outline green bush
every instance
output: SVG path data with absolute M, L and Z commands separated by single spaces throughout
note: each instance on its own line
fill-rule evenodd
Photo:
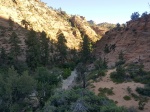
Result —
M 103 61 L 101 58 L 97 60 L 94 62 L 95 69 L 98 70 L 103 70 L 107 69 L 107 62 L 105 58 L 104 59 Z
M 110 88 L 100 88 L 98 89 L 100 93 L 98 94 L 104 96 L 107 94 L 108 95 L 114 95 L 113 88 L 109 89 Z
M 131 100 L 131 97 L 126 95 L 126 96 L 123 97 L 125 101 L 126 100 Z
M 87 80 L 92 80 L 90 79 L 95 80 L 98 78 L 106 75 L 104 70 L 95 70 L 97 71 L 93 71 L 87 76 Z
M 129 94 L 130 94 L 132 90 L 131 89 L 128 85 L 127 90 Z
M 120 83 L 124 82 L 126 75 L 125 70 L 122 66 L 118 66 L 116 70 L 116 72 L 112 72 L 110 75 L 110 79 L 111 78 L 113 82 Z
M 143 70 L 143 67 L 145 66 L 141 65 L 130 64 L 127 68 L 126 71 L 129 75 L 130 73 L 130 78 L 131 78 L 136 82 L 140 82 L 146 84 L 148 84 L 150 81 L 150 73 L 146 71 Z
M 44 108 L 44 112 L 51 110 L 54 112 L 111 112 L 125 112 L 126 109 L 122 107 L 117 107 L 115 103 L 111 100 L 105 97 L 96 96 L 93 92 L 91 92 L 86 89 L 75 89 L 70 90 L 65 90 L 67 91 L 60 90 L 55 92 L 55 93 L 49 100 L 46 104 Z
M 139 96 L 133 93 L 131 93 L 131 96 L 135 99 L 133 100 L 138 101 L 140 99 Z
M 110 49 L 110 48 L 107 43 L 104 48 L 104 52 L 107 53 L 111 52 Z
M 63 79 L 64 79 L 68 78 L 71 74 L 71 72 L 70 68 L 67 68 L 63 69 L 63 74 L 62 72 Z
M 116 62 L 115 65 L 118 66 L 125 64 L 125 60 L 120 60 Z
M 139 94 L 146 96 L 149 96 L 150 98 L 150 88 L 148 87 L 143 88 L 139 87 L 137 87 L 136 90 Z

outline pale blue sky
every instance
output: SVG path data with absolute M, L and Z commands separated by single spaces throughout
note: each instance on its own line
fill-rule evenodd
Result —
M 138 12 L 141 14 L 146 11 L 149 12 L 150 12 L 150 8 L 148 4 L 149 2 L 150 4 L 150 0 L 40 0 L 42 1 L 46 3 L 47 3 L 47 5 L 57 9 L 61 7 L 62 10 L 67 12 L 69 14 L 76 15 L 74 14 L 83 16 L 87 19 L 85 20 L 93 20 L 97 23 L 105 22 L 116 23 L 124 23 L 129 20 L 130 20 L 130 17 L 133 12 Z

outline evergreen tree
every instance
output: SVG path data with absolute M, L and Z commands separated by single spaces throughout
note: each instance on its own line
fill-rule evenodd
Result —
M 7 63 L 7 55 L 5 50 L 3 46 L 1 49 L 0 56 L 0 66 L 1 64 L 4 65 Z
M 67 52 L 67 48 L 66 44 L 67 40 L 66 40 L 64 35 L 62 34 L 64 33 L 60 33 L 58 36 L 58 40 L 57 47 L 60 54 L 61 60 L 62 61 L 64 61 L 66 58 Z
M 7 75 L 9 76 L 6 78 L 5 89 L 5 95 L 2 97 L 6 98 L 3 103 L 6 103 L 7 107 L 8 105 L 9 111 L 10 112 L 18 112 L 26 108 L 27 105 L 29 108 L 29 100 L 26 100 L 25 102 L 25 98 L 28 98 L 35 89 L 35 85 L 36 85 L 35 81 L 32 77 L 28 75 L 28 72 L 24 72 L 20 77 L 16 70 L 13 67 L 9 69 Z
M 21 43 L 21 42 L 18 37 L 16 33 L 14 32 L 13 31 L 9 40 L 11 46 L 10 51 L 10 55 L 13 60 L 17 60 L 17 55 L 18 57 L 21 53 L 21 49 L 19 44 Z
M 44 32 L 41 33 L 40 42 L 40 48 L 41 54 L 40 58 L 41 56 L 41 62 L 43 66 L 44 64 L 44 67 L 47 63 L 48 65 L 49 59 L 49 40 L 46 36 L 46 33 Z
M 90 57 L 90 52 L 91 52 L 90 48 L 91 50 L 90 42 L 87 35 L 85 35 L 83 39 L 83 42 L 81 50 L 81 58 L 83 62 L 87 61 Z
M 132 12 L 131 19 L 133 20 L 137 20 L 139 18 L 140 14 L 138 12 L 134 12 L 133 14 Z
M 28 65 L 28 68 L 29 66 L 32 70 L 36 70 L 34 69 L 37 68 L 41 62 L 40 61 L 40 44 L 39 40 L 36 35 L 36 32 L 32 30 L 31 30 L 28 35 L 27 40 L 26 38 L 25 42 L 27 46 L 26 55 L 26 61 Z
M 117 29 L 121 28 L 120 27 L 120 24 L 118 22 L 116 25 Z
M 86 73 L 85 75 L 86 70 L 85 65 L 84 67 L 83 63 L 82 63 L 78 64 L 78 66 L 76 68 L 78 75 L 77 77 L 78 81 L 82 81 L 83 88 L 86 88 Z

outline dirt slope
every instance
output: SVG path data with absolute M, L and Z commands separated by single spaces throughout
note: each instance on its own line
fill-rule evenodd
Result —
M 91 83 L 96 87 L 90 89 L 95 92 L 97 94 L 99 93 L 98 89 L 101 88 L 106 88 L 104 87 L 111 89 L 109 88 L 113 88 L 114 95 L 108 95 L 108 98 L 113 100 L 117 102 L 117 105 L 122 106 L 124 106 L 128 108 L 130 107 L 134 107 L 136 110 L 141 111 L 138 108 L 138 101 L 135 101 L 133 97 L 130 98 L 132 99 L 128 101 L 123 99 L 123 98 L 125 95 L 130 96 L 132 96 L 128 93 L 127 88 L 130 87 L 132 92 L 132 93 L 139 94 L 135 91 L 136 87 L 144 87 L 144 85 L 139 83 L 131 82 L 124 83 L 118 84 L 115 83 L 111 81 L 110 77 L 110 73 L 116 70 L 115 69 L 111 70 L 108 70 L 107 75 L 104 77 L 98 82 Z M 144 110 L 140 112 L 150 112 L 150 101 L 148 101 L 148 102 L 145 106 Z
M 123 28 L 115 28 L 109 31 L 103 36 L 101 40 L 96 43 L 96 48 L 94 52 L 94 54 L 97 58 L 101 57 L 103 58 L 105 57 L 107 59 L 109 68 L 110 67 L 114 67 L 115 65 L 115 63 L 118 59 L 118 54 L 122 51 L 124 55 L 125 61 L 126 59 L 126 64 L 131 63 L 142 63 L 145 65 L 145 69 L 148 70 L 150 70 L 150 30 L 150 14 L 149 16 L 148 14 L 147 19 L 143 18 L 140 18 L 137 20 L 127 22 L 127 25 Z M 103 51 L 107 48 L 108 52 Z

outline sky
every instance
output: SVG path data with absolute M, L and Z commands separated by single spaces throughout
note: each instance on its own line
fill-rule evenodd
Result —
M 130 20 L 131 14 L 134 12 L 139 12 L 139 14 L 141 14 L 146 11 L 149 12 L 150 12 L 150 5 L 149 7 L 150 0 L 41 0 L 41 1 L 46 3 L 47 5 L 52 7 L 55 9 L 61 8 L 64 11 L 69 14 L 76 15 L 84 16 L 88 22 L 88 20 L 92 20 L 95 21 L 98 25 L 98 23 L 107 22 L 116 24 L 117 23 L 121 23 L 119 24 L 125 23 Z

